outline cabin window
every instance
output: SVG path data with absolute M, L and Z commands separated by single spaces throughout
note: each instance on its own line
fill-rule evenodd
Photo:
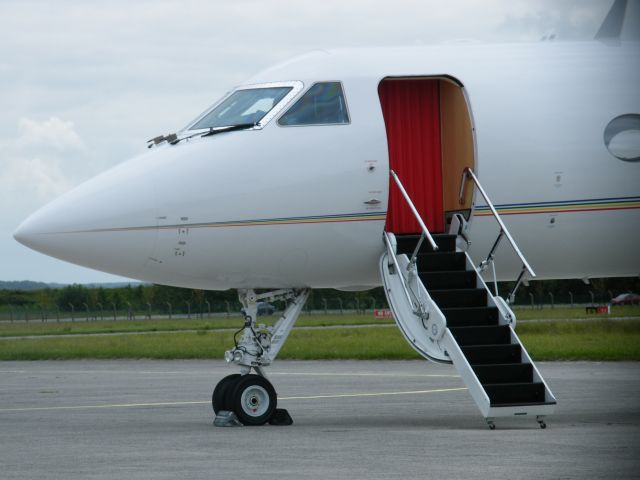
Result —
M 315 84 L 277 121 L 281 126 L 349 124 L 349 117 L 343 92 L 342 87 L 340 82 L 324 82 Z
M 269 88 L 262 88 L 240 89 L 235 91 L 218 105 L 189 128 L 191 130 L 214 128 L 242 124 L 258 124 L 294 87 L 271 87 Z
M 640 115 L 636 114 L 626 114 L 617 117 L 610 121 L 604 132 L 604 141 L 607 148 L 611 154 L 621 160 L 626 161 L 635 162 L 640 161 Z

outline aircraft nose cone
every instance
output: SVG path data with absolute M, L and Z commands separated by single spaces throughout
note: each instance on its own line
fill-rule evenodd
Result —
M 149 172 L 143 162 L 129 162 L 98 176 L 79 186 L 38 210 L 20 224 L 13 235 L 18 242 L 36 251 L 73 263 L 95 269 L 130 277 L 135 277 L 146 262 L 155 244 L 156 230 L 156 207 L 155 194 Z
M 14 239 L 25 246 L 30 247 L 30 240 L 32 237 L 32 232 L 29 225 L 28 219 L 20 224 L 13 234 Z
M 47 253 L 47 234 L 63 231 L 64 226 L 61 221 L 65 207 L 55 206 L 52 204 L 65 204 L 61 197 L 50 204 L 43 207 L 26 218 L 17 228 L 13 234 L 14 238 L 23 245 L 40 252 Z
M 34 229 L 33 224 L 30 217 L 29 217 L 19 225 L 15 232 L 13 232 L 13 237 L 19 242 L 26 247 L 33 248 L 33 240 L 38 237 L 36 233 L 37 229 Z

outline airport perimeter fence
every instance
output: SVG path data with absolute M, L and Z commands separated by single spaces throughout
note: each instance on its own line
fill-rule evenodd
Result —
M 214 302 L 204 301 L 203 303 L 184 302 L 176 303 L 166 302 L 162 305 L 147 304 L 143 306 L 130 304 L 120 305 L 114 303 L 93 305 L 88 303 L 59 305 L 44 307 L 33 305 L 26 306 L 0 305 L 0 322 L 75 322 L 168 319 L 215 319 L 236 317 L 242 318 L 241 305 L 236 301 Z M 351 300 L 318 298 L 306 304 L 302 315 L 362 315 L 373 314 L 374 310 L 387 308 L 386 303 L 377 302 L 373 296 L 364 299 L 356 298 Z M 267 307 L 275 309 L 273 315 L 281 314 L 285 307 L 284 302 L 275 302 Z
M 236 317 L 242 318 L 240 303 L 231 301 L 215 302 L 204 301 L 203 303 L 183 302 L 176 304 L 169 302 L 159 305 L 148 303 L 144 305 L 120 304 L 92 304 L 86 303 L 49 306 L 45 307 L 37 305 L 22 306 L 10 305 L 0 305 L 0 322 L 75 322 L 168 319 L 215 319 Z M 609 304 L 615 295 L 612 291 L 600 292 L 590 291 L 586 294 L 574 294 L 570 292 L 563 295 L 546 292 L 537 295 L 531 292 L 526 295 L 520 295 L 512 308 L 517 309 L 532 309 L 594 307 Z M 374 315 L 374 311 L 388 309 L 387 303 L 372 297 L 354 297 L 350 299 L 334 298 L 330 299 L 315 296 L 305 307 L 302 315 Z M 274 302 L 274 315 L 281 314 L 285 307 L 284 302 Z

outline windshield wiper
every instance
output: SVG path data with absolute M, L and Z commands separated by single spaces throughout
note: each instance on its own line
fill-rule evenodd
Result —
M 209 131 L 201 135 L 201 137 L 205 137 L 215 135 L 215 134 L 227 132 L 239 130 L 243 130 L 253 128 L 259 125 L 259 123 L 240 123 L 242 124 L 231 125 L 227 126 L 219 127 L 214 130 L 214 127 L 211 127 Z
M 177 135 L 174 133 L 173 133 L 165 135 L 161 135 L 147 141 L 148 144 L 147 147 L 150 148 L 166 141 L 167 142 L 172 143 L 177 140 Z
M 243 123 L 241 124 L 231 125 L 219 127 L 210 127 L 209 131 L 204 133 L 200 132 L 195 133 L 182 137 L 178 137 L 175 133 L 167 135 L 162 135 L 154 138 L 148 141 L 148 148 L 150 148 L 161 143 L 166 142 L 172 145 L 175 145 L 181 141 L 200 135 L 201 137 L 205 137 L 217 134 L 231 131 L 242 130 L 253 128 L 259 125 L 259 123 Z

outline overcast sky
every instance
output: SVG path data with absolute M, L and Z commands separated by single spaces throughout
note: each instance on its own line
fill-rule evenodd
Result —
M 592 39 L 612 2 L 607 0 L 395 0 L 388 2 L 357 0 L 259 0 L 208 1 L 104 0 L 58 0 L 54 1 L 0 0 L 0 280 L 30 280 L 72 283 L 119 281 L 119 277 L 92 271 L 44 256 L 18 244 L 11 235 L 17 225 L 37 208 L 88 178 L 144 150 L 147 138 L 179 129 L 229 89 L 268 65 L 309 50 L 335 47 L 426 44 L 465 40 L 494 42 L 515 41 L 538 41 L 543 35 L 556 34 L 559 41 Z

